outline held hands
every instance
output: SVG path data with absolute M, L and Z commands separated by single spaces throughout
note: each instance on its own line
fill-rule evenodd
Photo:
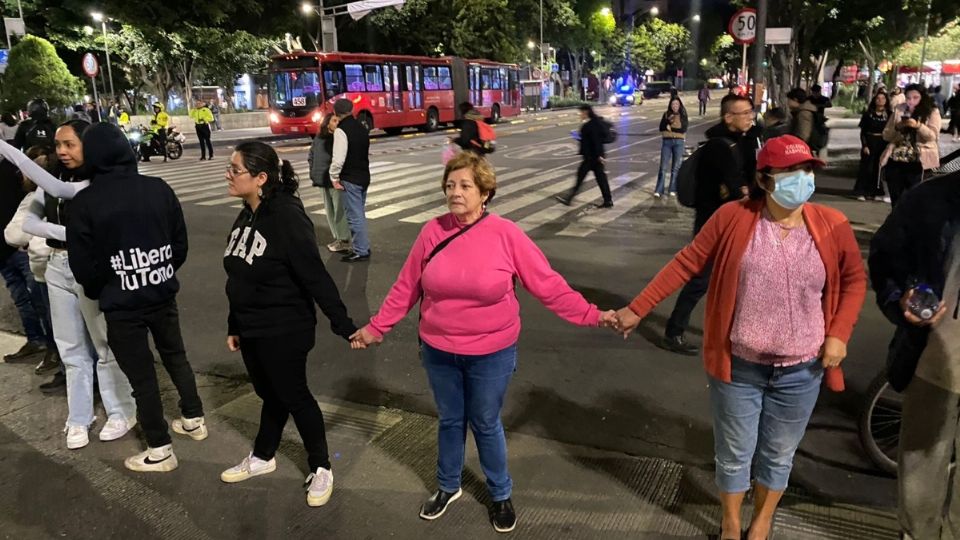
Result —
M 351 349 L 356 350 L 365 349 L 371 345 L 379 345 L 383 341 L 382 337 L 377 337 L 369 330 L 368 325 L 363 327 L 349 337 Z
M 839 366 L 847 354 L 847 346 L 843 341 L 835 337 L 827 336 L 821 350 L 820 354 L 824 367 L 826 368 Z
M 910 288 L 900 299 L 900 306 L 903 311 L 904 318 L 910 323 L 920 327 L 936 325 L 943 317 L 947 310 L 946 303 L 941 301 L 940 308 L 934 316 L 925 320 L 918 317 L 912 313 L 908 306 L 908 302 L 914 294 L 915 290 Z
M 634 313 L 629 307 L 624 307 L 616 312 L 616 320 L 612 327 L 615 332 L 622 335 L 625 340 L 635 329 L 636 329 L 642 319 Z
M 605 328 L 615 328 L 619 323 L 616 312 L 615 310 L 608 310 L 603 312 L 602 311 L 598 323 L 598 327 Z
M 240 340 L 239 336 L 235 335 L 228 335 L 226 342 L 227 347 L 230 352 L 236 352 L 240 350 Z

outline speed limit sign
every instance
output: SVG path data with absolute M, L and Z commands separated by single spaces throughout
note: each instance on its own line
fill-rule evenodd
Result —
M 750 44 L 754 42 L 756 37 L 757 17 L 755 8 L 744 8 L 736 12 L 730 20 L 728 24 L 728 32 L 734 39 L 737 44 Z

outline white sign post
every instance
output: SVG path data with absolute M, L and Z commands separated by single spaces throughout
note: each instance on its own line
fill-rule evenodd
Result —
M 93 89 L 94 102 L 98 112 L 100 109 L 95 79 L 99 71 L 99 64 L 95 56 L 91 53 L 86 53 L 82 59 L 82 69 L 85 75 L 90 78 Z
M 752 8 L 744 8 L 737 11 L 731 18 L 728 24 L 728 33 L 733 37 L 735 42 L 743 46 L 742 83 L 746 84 L 750 81 L 747 76 L 747 46 L 755 41 L 756 37 L 757 23 L 757 17 L 756 10 Z

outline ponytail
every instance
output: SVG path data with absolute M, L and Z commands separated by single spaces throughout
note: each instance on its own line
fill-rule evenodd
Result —
M 244 165 L 253 177 L 262 173 L 267 175 L 267 181 L 262 187 L 262 199 L 268 199 L 277 191 L 294 194 L 298 191 L 299 180 L 291 163 L 286 160 L 281 160 L 274 149 L 268 145 L 257 141 L 253 141 L 237 145 L 235 151 L 241 154 Z

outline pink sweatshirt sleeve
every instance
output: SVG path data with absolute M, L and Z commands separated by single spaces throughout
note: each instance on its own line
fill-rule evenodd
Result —
M 572 289 L 562 276 L 553 269 L 539 247 L 515 224 L 509 222 L 508 227 L 509 231 L 508 236 L 515 269 L 524 287 L 546 307 L 560 317 L 571 323 L 581 326 L 597 326 L 601 313 L 595 305 L 591 304 L 578 292 Z
M 369 324 L 370 329 L 377 337 L 381 337 L 392 329 L 399 321 L 403 319 L 422 297 L 422 290 L 420 282 L 423 266 L 423 262 L 427 254 L 426 246 L 427 230 L 435 226 L 435 222 L 431 221 L 424 226 L 411 249 L 405 262 L 395 282 L 388 293 L 377 314 L 372 317 Z

